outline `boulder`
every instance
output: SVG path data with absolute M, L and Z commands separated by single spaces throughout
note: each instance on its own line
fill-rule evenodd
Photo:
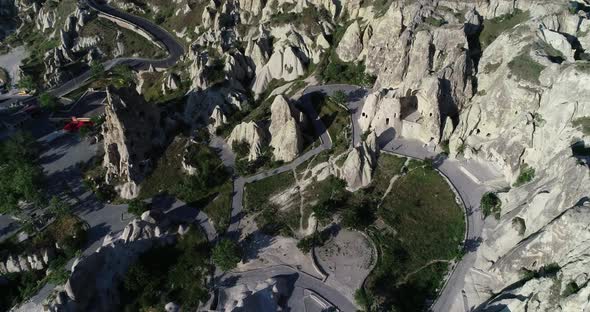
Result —
M 355 191 L 369 185 L 372 181 L 372 175 L 376 164 L 378 149 L 376 141 L 376 136 L 374 132 L 371 132 L 365 141 L 361 145 L 350 150 L 340 171 L 340 177 L 346 181 L 348 191 Z
M 299 154 L 301 152 L 303 141 L 300 128 L 296 118 L 302 114 L 292 107 L 282 95 L 277 95 L 274 100 L 271 106 L 271 121 L 269 129 L 269 132 L 271 136 L 270 146 L 274 148 L 273 153 L 275 159 L 287 162 L 294 160 Z
M 359 56 L 363 48 L 362 35 L 360 25 L 356 19 L 346 30 L 336 50 L 337 55 L 342 61 L 349 62 L 355 61 Z
M 260 128 L 255 122 L 251 121 L 249 122 L 243 122 L 237 125 L 232 131 L 228 139 L 228 143 L 231 147 L 235 143 L 245 142 L 249 144 L 250 148 L 248 160 L 252 161 L 257 159 L 261 155 L 263 146 L 266 142 L 267 135 L 264 129 Z
M 571 44 L 566 37 L 562 34 L 542 27 L 539 31 L 539 37 L 554 49 L 558 51 L 564 56 L 566 61 L 571 62 L 575 61 L 574 55 L 575 51 Z

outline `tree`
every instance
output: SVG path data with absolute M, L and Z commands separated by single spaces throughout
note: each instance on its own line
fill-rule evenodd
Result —
M 214 262 L 218 267 L 224 271 L 230 270 L 236 267 L 238 263 L 241 259 L 240 251 L 237 245 L 232 241 L 227 239 L 223 239 L 214 247 L 212 257 Z
M 71 210 L 69 205 L 55 196 L 53 196 L 50 201 L 47 210 L 52 214 L 57 217 L 59 217 L 67 215 L 71 213 Z
M 118 88 L 122 87 L 127 86 L 134 82 L 134 75 L 133 71 L 130 66 L 124 65 L 116 65 L 112 70 L 113 78 L 115 86 L 120 87 Z
M 38 97 L 40 107 L 46 109 L 53 111 L 57 108 L 58 102 L 56 97 L 46 92 L 44 92 Z
M 141 216 L 144 212 L 149 210 L 149 205 L 143 201 L 138 199 L 134 199 L 129 202 L 128 207 L 128 212 L 137 216 Z
M 486 192 L 482 197 L 480 204 L 481 208 L 483 211 L 485 217 L 486 217 L 493 214 L 496 218 L 497 219 L 499 219 L 501 211 L 501 202 L 497 195 L 495 193 L 491 192 Z
M 330 98 L 333 102 L 339 105 L 345 105 L 347 101 L 348 98 L 345 92 L 339 90 L 335 92 L 334 93 Z
M 37 87 L 37 86 L 32 77 L 28 75 L 22 75 L 16 86 L 20 89 L 25 90 L 23 91 L 29 92 L 34 91 Z
M 35 154 L 34 141 L 30 135 L 18 133 L 11 138 L 1 143 L 0 144 L 0 213 L 10 213 L 16 210 L 20 201 L 23 201 L 36 203 L 41 201 L 42 197 L 39 189 L 43 174 L 40 168 L 35 162 Z
M 90 65 L 90 69 L 92 77 L 98 79 L 103 78 L 105 69 L 102 63 L 101 63 L 97 61 L 93 61 Z

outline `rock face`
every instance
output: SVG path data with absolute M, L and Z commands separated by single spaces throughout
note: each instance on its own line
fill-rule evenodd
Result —
M 343 61 L 348 62 L 355 61 L 359 56 L 363 49 L 362 35 L 359 23 L 355 20 L 347 29 L 342 38 L 336 50 L 338 57 Z
M 571 147 L 577 141 L 584 147 L 589 138 L 575 122 L 590 115 L 590 74 L 577 58 L 578 51 L 572 54 L 572 46 L 566 38 L 582 36 L 590 27 L 586 17 L 570 14 L 565 2 L 545 2 L 543 6 L 519 1 L 519 7 L 529 10 L 530 18 L 519 25 L 503 33 L 485 49 L 479 62 L 478 92 L 465 106 L 459 117 L 459 122 L 452 135 L 450 145 L 451 153 L 462 157 L 492 162 L 501 169 L 508 183 L 513 184 L 526 166 L 535 170 L 534 177 L 527 183 L 499 194 L 502 204 L 502 213 L 498 222 L 487 220 L 472 271 L 486 274 L 467 274 L 465 281 L 465 295 L 471 307 L 479 307 L 484 311 L 495 311 L 500 307 L 514 312 L 527 311 L 584 311 L 588 309 L 587 302 L 588 250 L 586 241 L 588 212 L 587 202 L 590 179 L 587 156 Z M 528 61 L 528 66 L 538 68 L 534 74 L 527 75 L 513 63 L 524 58 Z M 537 272 L 530 280 L 523 280 L 525 270 Z M 561 51 L 562 61 L 555 57 L 555 51 Z M 572 294 L 571 282 L 577 283 Z M 548 268 L 552 269 L 550 274 L 544 271 Z M 559 9 L 554 4 L 563 5 Z M 488 15 L 484 9 L 482 15 Z
M 354 191 L 367 186 L 371 183 L 373 171 L 376 165 L 377 159 L 378 147 L 376 141 L 376 136 L 373 131 L 367 138 L 368 139 L 359 146 L 354 148 L 349 152 L 340 172 L 340 177 L 346 181 L 348 191 Z
M 41 250 L 38 252 L 30 254 L 26 254 L 15 256 L 10 255 L 8 258 L 3 261 L 0 261 L 0 274 L 15 273 L 29 271 L 33 270 L 37 271 L 46 269 L 48 265 L 49 261 L 53 259 L 55 253 L 53 249 L 46 249 Z
M 51 303 L 53 311 L 113 311 L 121 301 L 117 285 L 124 277 L 130 265 L 136 261 L 140 254 L 155 246 L 175 243 L 177 235 L 182 235 L 177 229 L 162 213 L 155 211 L 147 211 L 141 217 L 130 222 L 119 236 L 111 237 L 107 235 L 101 247 L 94 253 L 86 257 L 76 260 L 72 269 L 72 273 L 65 286 L 65 291 L 57 295 L 58 300 Z
M 290 162 L 298 156 L 302 148 L 303 140 L 298 122 L 302 115 L 299 111 L 292 107 L 282 95 L 275 96 L 275 98 L 271 107 L 271 121 L 269 129 L 271 137 L 270 146 L 274 148 L 273 153 L 275 159 L 287 162 Z
M 286 278 L 280 277 L 271 278 L 260 282 L 255 285 L 239 284 L 230 288 L 222 289 L 220 297 L 220 307 L 221 311 L 280 311 L 288 307 L 279 299 L 283 296 L 289 296 L 290 287 Z
M 267 135 L 265 130 L 257 125 L 256 123 L 251 121 L 252 122 L 244 122 L 237 125 L 232 131 L 228 139 L 228 143 L 231 147 L 235 143 L 245 142 L 249 144 L 250 150 L 248 156 L 248 160 L 251 161 L 256 160 L 261 154 L 263 145 L 265 145 L 267 140 Z
M 438 144 L 442 136 L 441 130 L 442 126 L 439 102 L 441 90 L 440 82 L 436 79 L 432 78 L 423 80 L 420 89 L 414 91 L 409 90 L 404 94 L 398 89 L 385 89 L 368 94 L 359 117 L 359 125 L 362 132 L 373 131 L 378 135 L 386 138 L 401 137 L 419 140 L 425 142 L 433 141 Z
M 116 89 L 110 86 L 107 90 L 107 100 L 105 108 L 106 119 L 102 130 L 105 154 L 103 164 L 106 169 L 106 182 L 115 185 L 121 197 L 127 199 L 131 199 L 137 197 L 139 193 L 139 184 L 150 169 L 151 165 L 150 154 L 153 148 L 164 143 L 165 137 L 161 129 L 159 112 L 147 102 L 132 89 Z

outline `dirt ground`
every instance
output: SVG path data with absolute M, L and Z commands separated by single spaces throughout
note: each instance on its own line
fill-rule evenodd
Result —
M 319 263 L 325 272 L 329 274 L 327 283 L 341 292 L 352 302 L 354 302 L 354 292 L 360 287 L 372 268 L 377 256 L 371 244 L 365 236 L 359 232 L 342 229 L 323 246 L 316 249 L 316 253 Z
M 316 277 L 321 278 L 321 274 L 313 267 L 311 255 L 302 253 L 297 247 L 297 240 L 293 238 L 278 236 L 273 237 L 257 232 L 253 232 L 247 240 L 242 240 L 241 244 L 244 249 L 244 261 L 238 265 L 237 271 L 245 271 L 277 265 L 288 265 Z

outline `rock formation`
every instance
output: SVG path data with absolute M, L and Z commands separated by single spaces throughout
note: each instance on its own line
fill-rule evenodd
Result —
M 15 256 L 10 255 L 6 260 L 0 261 L 0 274 L 15 273 L 28 271 L 35 270 L 37 271 L 46 269 L 48 265 L 50 260 L 53 258 L 55 253 L 53 249 L 49 248 L 45 248 L 36 253 L 26 254 Z
M 371 132 L 365 141 L 361 145 L 350 150 L 340 171 L 340 177 L 346 181 L 348 191 L 355 191 L 370 184 L 372 180 L 372 174 L 377 162 L 378 147 L 376 142 L 377 138 L 374 132 Z
M 107 101 L 105 107 L 105 113 L 106 117 L 102 132 L 104 139 L 104 147 L 105 153 L 103 164 L 106 169 L 106 183 L 114 185 L 122 198 L 129 199 L 137 197 L 139 193 L 139 184 L 151 167 L 151 153 L 153 148 L 164 143 L 165 137 L 161 128 L 159 112 L 133 90 L 129 88 L 119 89 L 108 87 L 107 92 Z
M 355 61 L 360 55 L 363 49 L 362 35 L 359 23 L 355 20 L 346 30 L 336 50 L 338 57 L 343 61 L 348 62 Z
M 119 236 L 113 237 L 107 236 L 96 252 L 88 256 L 76 260 L 73 266 L 71 275 L 66 283 L 64 291 L 57 294 L 56 300 L 51 303 L 52 309 L 59 311 L 82 311 L 90 309 L 94 311 L 111 311 L 117 307 L 121 300 L 117 285 L 125 275 L 130 265 L 136 261 L 140 254 L 155 246 L 175 243 L 177 235 L 182 235 L 187 232 L 184 227 L 175 225 L 160 212 L 154 211 L 145 211 L 141 217 L 130 222 Z
M 271 120 L 269 130 L 271 137 L 270 145 L 273 149 L 274 159 L 289 162 L 296 158 L 301 151 L 303 143 L 300 127 L 298 122 L 302 117 L 302 113 L 290 105 L 282 95 L 277 95 L 274 100 L 271 106 Z
M 232 131 L 228 139 L 228 143 L 231 147 L 235 143 L 239 143 L 244 142 L 248 143 L 250 150 L 248 156 L 248 160 L 251 161 L 256 160 L 261 154 L 263 145 L 265 145 L 267 141 L 267 135 L 266 131 L 255 123 L 256 122 L 250 121 L 252 122 L 244 122 L 237 125 Z

